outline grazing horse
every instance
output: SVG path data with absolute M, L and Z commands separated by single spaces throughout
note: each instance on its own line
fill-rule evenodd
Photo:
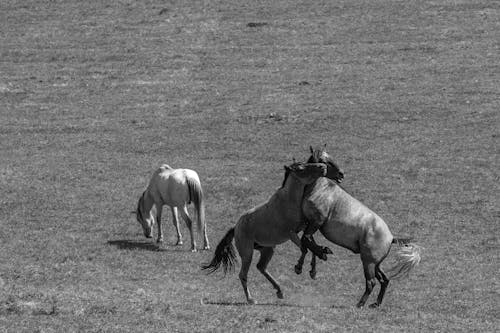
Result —
M 285 178 L 281 187 L 273 194 L 269 200 L 245 212 L 234 227 L 229 230 L 217 246 L 212 261 L 201 268 L 211 273 L 217 270 L 222 266 L 225 272 L 233 269 L 235 262 L 235 251 L 232 243 L 233 239 L 241 259 L 241 268 L 239 276 L 248 304 L 255 303 L 249 292 L 247 285 L 247 278 L 252 259 L 254 249 L 260 251 L 260 259 L 256 267 L 276 289 L 278 298 L 283 298 L 283 294 L 278 282 L 267 272 L 267 267 L 273 255 L 275 246 L 294 238 L 298 239 L 296 233 L 302 223 L 301 204 L 305 186 L 326 174 L 327 165 L 320 163 L 302 163 L 298 162 L 285 167 Z
M 420 261 L 420 246 L 410 243 L 410 239 L 396 238 L 392 235 L 386 223 L 375 213 L 362 203 L 350 195 L 336 183 L 327 178 L 321 177 L 311 186 L 306 188 L 302 204 L 302 211 L 304 218 L 320 225 L 320 230 L 324 237 L 333 243 L 348 249 L 355 253 L 360 253 L 366 281 L 366 290 L 357 304 L 358 308 L 364 305 L 378 280 L 381 286 L 376 302 L 370 307 L 378 307 L 382 302 L 387 287 L 389 283 L 389 279 L 379 266 L 389 253 L 392 244 L 404 245 L 396 254 L 395 258 L 396 262 L 395 266 L 390 269 L 392 279 L 409 273 Z
M 158 226 L 157 243 L 163 242 L 163 237 L 161 221 L 162 209 L 164 205 L 170 206 L 173 217 L 173 223 L 176 229 L 177 235 L 177 246 L 182 244 L 182 236 L 179 230 L 178 213 L 178 208 L 189 230 L 191 238 L 191 251 L 196 252 L 196 242 L 193 232 L 192 221 L 188 213 L 187 205 L 193 202 L 196 210 L 198 230 L 203 230 L 204 244 L 204 249 L 209 249 L 209 244 L 206 231 L 205 212 L 202 188 L 198 175 L 195 171 L 188 169 L 174 169 L 165 164 L 154 172 L 147 188 L 139 199 L 136 212 L 137 221 L 141 224 L 145 237 L 152 238 L 152 228 L 156 220 Z

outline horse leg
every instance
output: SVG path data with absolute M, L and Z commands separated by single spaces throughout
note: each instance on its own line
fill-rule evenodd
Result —
M 188 213 L 187 206 L 184 206 L 181 211 L 181 214 L 187 225 L 190 233 L 191 239 L 191 250 L 192 252 L 196 252 L 196 243 L 195 236 L 193 230 L 193 222 L 190 217 Z
M 292 231 L 290 233 L 290 238 L 293 243 L 301 250 L 301 255 L 297 263 L 294 267 L 295 272 L 296 274 L 300 274 L 302 273 L 302 269 L 305 257 L 307 253 L 307 248 L 305 248 L 301 242 L 301 241 L 296 232 Z
M 301 247 L 301 255 L 297 263 L 294 267 L 295 273 L 297 274 L 301 274 L 305 258 L 307 254 L 307 250 L 305 247 Z
M 178 211 L 177 207 L 171 207 L 171 210 L 173 218 L 173 224 L 175 228 L 177 236 L 177 241 L 176 245 L 182 245 L 183 243 L 182 236 L 180 232 L 179 224 Z
M 250 268 L 252 260 L 253 252 L 253 248 L 251 244 L 246 244 L 249 246 L 245 246 L 245 244 L 240 244 L 236 243 L 241 260 L 241 266 L 239 274 L 239 278 L 248 303 L 249 304 L 255 304 L 255 300 L 251 296 L 247 284 L 248 272 Z
M 209 250 L 210 248 L 209 242 L 207 234 L 206 220 L 203 224 L 203 229 L 204 245 L 204 250 Z
M 259 261 L 257 264 L 257 268 L 267 279 L 273 286 L 276 289 L 278 298 L 281 299 L 283 298 L 283 294 L 281 289 L 278 283 L 277 282 L 267 270 L 267 267 L 274 253 L 274 248 L 272 247 L 264 247 L 260 249 L 259 250 L 261 254 Z
M 316 279 L 317 272 L 316 269 L 316 255 L 312 252 L 311 251 L 312 256 L 311 261 L 311 269 L 309 273 L 311 278 L 312 279 Z M 332 253 L 329 248 L 325 247 L 323 248 L 323 252 L 325 255 L 325 257 L 327 253 Z M 304 257 L 307 253 L 307 248 L 304 247 L 302 250 L 304 255 Z M 312 235 L 311 234 L 310 238 L 314 244 L 317 244 L 314 239 Z
M 200 202 L 198 207 L 195 203 L 195 208 L 198 221 L 198 227 L 202 226 L 200 231 L 201 231 L 203 235 L 203 249 L 205 250 L 209 250 L 210 248 L 209 242 L 207 234 L 207 224 L 205 214 L 205 208 L 203 202 Z
M 309 221 L 307 226 L 301 238 L 301 246 L 305 247 L 309 250 L 316 256 L 323 260 L 327 261 L 327 254 L 332 253 L 328 247 L 324 247 L 317 244 L 313 238 L 313 234 L 320 228 L 320 224 L 313 221 Z
M 316 266 L 316 257 L 313 252 L 312 254 L 311 265 L 310 275 L 311 279 L 316 279 L 316 273 L 317 275 Z
M 294 267 L 296 274 L 301 274 L 303 265 L 304 263 L 305 257 L 307 254 L 308 250 L 305 244 L 301 244 L 301 256 L 298 261 L 297 265 Z M 316 279 L 317 272 L 316 269 L 317 262 L 316 261 L 316 256 L 312 251 L 311 265 L 311 269 L 309 273 L 312 279 Z M 322 247 L 323 255 L 326 257 L 327 254 L 332 254 L 333 252 L 327 247 Z M 314 239 L 311 234 L 310 238 L 315 245 L 316 243 Z
M 158 230 L 157 239 L 157 243 L 162 243 L 163 241 L 163 236 L 161 220 L 162 214 L 162 205 L 158 205 L 157 214 L 157 226 Z
M 381 285 L 379 295 L 378 293 L 377 301 L 369 306 L 371 307 L 369 308 L 375 308 L 380 306 L 382 302 L 384 296 L 389 283 L 389 280 L 385 274 L 381 269 L 380 267 L 380 263 L 376 265 L 375 270 L 375 276 Z
M 366 287 L 365 291 L 357 305 L 357 307 L 361 307 L 364 306 L 375 285 L 376 281 L 375 276 L 375 263 L 371 262 L 369 262 L 366 260 L 362 258 L 363 262 L 364 273 L 366 281 Z

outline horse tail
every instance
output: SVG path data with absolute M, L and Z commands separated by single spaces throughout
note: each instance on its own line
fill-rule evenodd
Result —
M 199 179 L 191 177 L 186 178 L 189 191 L 190 201 L 194 203 L 195 208 L 197 216 L 197 223 L 198 231 L 201 231 L 205 226 L 205 211 L 202 188 Z
M 392 242 L 403 246 L 400 247 L 395 254 L 396 258 L 396 264 L 388 270 L 389 279 L 398 278 L 406 276 L 420 263 L 421 258 L 420 253 L 422 249 L 421 247 L 404 239 L 395 239 L 397 240 Z
M 211 262 L 201 265 L 202 270 L 207 270 L 209 275 L 217 270 L 222 266 L 225 275 L 229 269 L 231 272 L 234 268 L 236 257 L 235 249 L 232 243 L 234 236 L 235 230 L 234 227 L 229 230 L 221 241 L 220 241 L 215 250 L 214 256 Z

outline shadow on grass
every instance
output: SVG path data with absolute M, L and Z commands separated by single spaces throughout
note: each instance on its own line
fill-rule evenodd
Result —
M 302 304 L 278 303 L 280 302 L 274 303 L 258 303 L 251 305 L 246 302 L 242 302 L 220 301 L 214 301 L 203 299 L 202 302 L 203 305 L 210 305 L 233 306 L 270 306 L 283 307 L 306 308 L 347 308 L 347 306 L 338 306 L 334 305 L 330 306 L 312 305 Z
M 120 249 L 131 250 L 142 250 L 158 252 L 165 252 L 163 251 L 172 252 L 182 252 L 186 251 L 181 248 L 183 247 L 177 247 L 174 249 L 169 248 L 169 249 L 165 248 L 161 245 L 159 245 L 150 241 L 125 240 L 111 240 L 107 242 L 107 243 Z

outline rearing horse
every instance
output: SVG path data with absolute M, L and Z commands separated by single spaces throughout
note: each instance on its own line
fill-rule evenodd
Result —
M 320 162 L 327 164 L 328 170 L 326 177 L 321 177 L 312 184 L 306 186 L 302 206 L 303 217 L 308 221 L 308 226 L 315 224 L 319 229 L 325 238 L 334 243 L 361 255 L 366 281 L 366 290 L 357 305 L 360 307 L 364 305 L 372 291 L 376 280 L 382 285 L 376 302 L 370 306 L 378 307 L 382 302 L 390 278 L 395 278 L 409 273 L 420 261 L 420 246 L 412 244 L 408 238 L 397 238 L 392 235 L 386 223 L 375 213 L 359 201 L 347 193 L 340 185 L 344 175 L 336 165 L 330 155 L 325 151 L 325 147 L 313 150 L 311 146 L 311 155 L 307 162 L 311 163 Z M 389 278 L 380 267 L 382 262 L 389 253 L 392 244 L 403 245 L 396 253 L 396 265 L 390 269 Z M 301 243 L 302 254 L 295 268 L 295 273 L 300 274 L 307 250 L 303 235 Z M 316 257 L 313 251 L 310 274 L 313 279 L 316 273 Z M 326 256 L 328 248 L 315 245 L 317 253 Z M 307 227 L 304 235 L 308 232 Z M 337 175 L 333 171 L 337 170 Z
M 158 226 L 157 243 L 163 242 L 163 235 L 161 221 L 163 205 L 167 205 L 171 207 L 173 217 L 173 221 L 177 234 L 177 246 L 182 244 L 182 236 L 179 229 L 178 216 L 178 208 L 189 230 L 191 238 L 191 251 L 196 252 L 196 243 L 192 225 L 193 223 L 188 213 L 187 206 L 193 201 L 197 217 L 198 230 L 203 231 L 204 243 L 204 249 L 209 249 L 209 242 L 207 237 L 205 217 L 205 212 L 202 187 L 198 175 L 195 171 L 188 169 L 174 169 L 165 164 L 154 172 L 147 188 L 139 199 L 136 212 L 137 221 L 141 224 L 145 237 L 152 238 L 152 228 L 156 220 Z
M 324 237 L 333 243 L 360 254 L 366 281 L 366 289 L 358 303 L 358 307 L 363 307 L 375 285 L 377 280 L 381 286 L 376 302 L 370 307 L 377 307 L 381 304 L 390 279 L 406 274 L 420 263 L 420 246 L 412 244 L 408 238 L 397 238 L 393 236 L 384 220 L 362 203 L 350 195 L 336 183 L 326 177 L 321 177 L 310 187 L 306 189 L 302 203 L 302 210 L 304 218 L 320 225 L 320 230 Z M 396 254 L 395 258 L 396 262 L 395 266 L 390 269 L 391 275 L 387 276 L 380 267 L 382 262 L 389 253 L 392 244 L 403 245 Z
M 326 174 L 327 168 L 324 163 L 301 163 L 297 162 L 285 167 L 285 178 L 281 188 L 276 191 L 268 201 L 249 210 L 242 215 L 236 225 L 229 230 L 217 246 L 212 261 L 201 268 L 211 273 L 217 270 L 222 266 L 225 272 L 232 269 L 235 263 L 235 250 L 232 243 L 233 239 L 241 259 L 241 268 L 239 276 L 248 304 L 256 303 L 248 291 L 247 278 L 252 259 L 254 248 L 261 253 L 257 268 L 273 286 L 276 290 L 278 298 L 283 298 L 282 290 L 278 283 L 267 271 L 267 267 L 274 253 L 275 246 L 297 237 L 296 233 L 302 223 L 301 204 L 305 186 Z

